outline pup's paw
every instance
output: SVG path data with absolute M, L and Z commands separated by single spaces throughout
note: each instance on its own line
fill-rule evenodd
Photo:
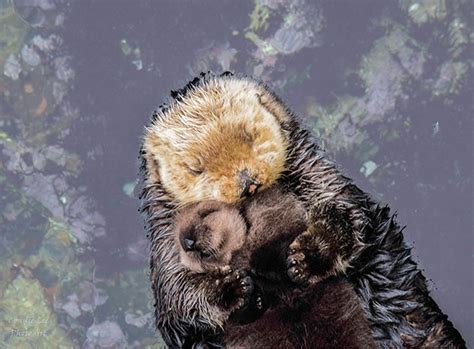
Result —
M 224 307 L 232 313 L 245 307 L 249 304 L 255 288 L 254 283 L 252 279 L 245 270 L 237 270 L 231 272 L 227 275 L 226 275 L 222 281 L 223 291 L 223 298 L 222 298 Z

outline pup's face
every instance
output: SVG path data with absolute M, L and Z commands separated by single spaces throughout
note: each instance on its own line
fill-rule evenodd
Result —
M 220 202 L 212 201 L 206 201 L 185 207 L 180 212 L 176 219 L 175 232 L 176 242 L 179 247 L 181 262 L 191 270 L 200 273 L 215 270 L 219 270 L 229 265 L 233 253 L 241 248 L 246 238 L 246 227 L 244 222 L 238 211 L 229 205 Z
M 278 118 L 261 100 L 269 101 L 260 87 L 243 81 L 231 82 L 225 81 L 192 92 L 181 101 L 176 103 L 147 130 L 144 145 L 150 175 L 159 179 L 167 192 L 180 204 L 184 204 L 206 200 L 215 200 L 234 204 L 243 197 L 270 186 L 276 181 L 283 171 L 287 153 L 287 141 L 281 129 Z

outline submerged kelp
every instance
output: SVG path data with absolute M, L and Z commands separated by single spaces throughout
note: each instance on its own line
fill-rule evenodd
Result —
M 400 211 L 401 221 L 407 224 L 407 241 L 416 241 L 416 253 L 434 283 L 435 298 L 469 342 L 472 322 L 468 306 L 472 291 L 472 276 L 467 266 L 472 264 L 470 224 L 472 201 L 472 67 L 472 5 L 470 1 L 418 0 L 346 2 L 297 0 L 209 1 L 192 3 L 135 1 L 112 4 L 105 2 L 62 0 L 0 0 L 0 304 L 9 311 L 0 313 L 0 345 L 29 347 L 163 347 L 153 328 L 152 305 L 147 274 L 146 241 L 136 210 L 135 186 L 137 150 L 143 127 L 154 109 L 170 91 L 201 71 L 229 69 L 251 75 L 268 82 L 313 129 L 327 150 L 359 184 Z

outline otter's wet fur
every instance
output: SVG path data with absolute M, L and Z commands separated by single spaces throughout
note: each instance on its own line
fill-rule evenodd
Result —
M 219 76 L 204 74 L 192 81 L 182 89 L 172 93 L 171 105 L 164 105 L 152 120 L 152 125 L 160 124 L 170 118 L 179 117 L 174 112 L 178 106 L 185 107 L 195 92 L 204 93 L 211 87 L 227 83 L 244 86 L 251 98 L 255 97 L 264 109 L 278 121 L 281 134 L 286 136 L 282 146 L 287 150 L 282 173 L 275 174 L 279 184 L 286 186 L 301 200 L 308 211 L 329 205 L 346 215 L 351 227 L 351 235 L 341 236 L 342 240 L 332 241 L 330 231 L 323 228 L 322 241 L 317 241 L 317 245 L 339 246 L 336 256 L 330 248 L 328 256 L 320 256 L 319 261 L 324 260 L 326 276 L 345 269 L 368 317 L 373 335 L 380 347 L 394 348 L 465 347 L 463 339 L 429 295 L 426 280 L 411 257 L 410 249 L 403 240 L 402 230 L 387 207 L 381 207 L 343 175 L 320 148 L 309 132 L 298 119 L 266 86 L 251 79 L 235 77 L 228 73 Z M 172 347 L 191 346 L 198 347 L 207 336 L 221 329 L 228 314 L 215 300 L 215 281 L 191 274 L 179 261 L 179 255 L 172 231 L 173 220 L 182 203 L 162 183 L 159 172 L 159 160 L 147 144 L 148 139 L 146 134 L 141 153 L 143 178 L 142 209 L 146 218 L 148 234 L 151 242 L 150 256 L 151 278 L 155 301 L 156 324 L 167 344 Z M 302 259 L 306 254 L 312 257 L 312 240 L 303 236 L 289 252 L 296 269 L 289 270 L 297 277 L 299 273 L 304 276 L 315 271 L 321 278 L 321 271 L 315 270 L 310 258 Z M 188 173 L 198 174 L 201 169 L 190 168 Z M 185 202 L 193 202 L 192 198 L 186 197 Z M 198 195 L 196 202 L 204 199 Z M 271 186 L 270 181 L 263 186 Z
M 249 270 L 254 281 L 256 290 L 251 297 L 261 297 L 260 304 L 265 304 L 270 308 L 252 311 L 252 321 L 248 321 L 245 309 L 239 309 L 239 314 L 231 314 L 230 320 L 226 323 L 222 340 L 227 348 L 282 348 L 286 349 L 311 348 L 352 348 L 369 349 L 375 346 L 367 320 L 359 303 L 359 299 L 348 282 L 342 279 L 331 279 L 301 290 L 290 282 L 286 272 L 286 252 L 293 239 L 307 228 L 306 212 L 294 195 L 282 191 L 276 186 L 257 194 L 245 203 L 241 210 L 246 219 L 246 223 L 241 217 L 238 208 L 221 202 L 213 201 L 203 201 L 184 208 L 176 218 L 176 240 L 181 251 L 181 262 L 193 272 L 206 273 L 224 272 L 228 268 L 233 270 L 242 269 Z M 253 319 L 255 312 L 263 313 L 259 318 Z M 250 302 L 249 307 L 258 302 Z

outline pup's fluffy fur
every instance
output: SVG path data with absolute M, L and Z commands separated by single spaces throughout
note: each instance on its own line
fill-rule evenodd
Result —
M 235 202 L 242 196 L 241 171 L 257 179 L 262 188 L 271 186 L 275 181 L 289 188 L 303 204 L 308 212 L 316 211 L 321 220 L 312 223 L 306 233 L 300 235 L 290 247 L 288 259 L 290 278 L 299 283 L 316 282 L 344 270 L 348 273 L 368 317 L 374 337 L 382 347 L 438 347 L 443 346 L 464 347 L 464 341 L 429 295 L 425 279 L 412 260 L 409 249 L 403 241 L 401 230 L 387 208 L 381 208 L 336 169 L 297 119 L 267 87 L 250 79 L 234 77 L 229 74 L 215 76 L 211 74 L 196 78 L 184 88 L 172 94 L 173 100 L 156 114 L 145 135 L 142 151 L 144 185 L 142 210 L 145 214 L 151 243 L 150 257 L 152 286 L 156 303 L 156 324 L 167 344 L 171 346 L 199 343 L 201 339 L 221 328 L 229 312 L 219 301 L 214 280 L 192 273 L 179 262 L 179 253 L 172 231 L 174 216 L 181 205 L 206 199 L 215 199 L 226 202 Z M 347 226 L 336 223 L 347 221 Z
M 229 266 L 234 252 L 241 249 L 245 242 L 247 234 L 246 223 L 236 208 L 229 204 L 217 201 L 201 201 L 203 202 L 189 205 L 181 210 L 176 220 L 175 235 L 176 243 L 180 248 L 181 263 L 194 272 L 202 273 L 207 272 L 224 272 L 223 268 Z
M 251 270 L 258 290 L 254 296 L 263 297 L 259 304 L 268 303 L 270 307 L 259 319 L 242 325 L 237 319 L 246 320 L 245 309 L 239 309 L 241 314 L 227 322 L 223 335 L 223 341 L 227 348 L 356 348 L 366 349 L 375 347 L 368 324 L 357 296 L 347 281 L 336 279 L 318 284 L 304 291 L 292 286 L 287 276 L 285 263 L 287 248 L 294 238 L 306 229 L 306 212 L 293 194 L 286 194 L 277 188 L 272 188 L 267 191 L 257 194 L 242 210 L 247 220 L 248 230 L 237 209 L 227 204 L 215 201 L 204 201 L 184 208 L 176 219 L 176 239 L 181 251 L 181 262 L 192 271 L 203 273 L 225 272 L 228 268 L 232 270 Z M 224 288 L 220 293 L 225 294 Z

